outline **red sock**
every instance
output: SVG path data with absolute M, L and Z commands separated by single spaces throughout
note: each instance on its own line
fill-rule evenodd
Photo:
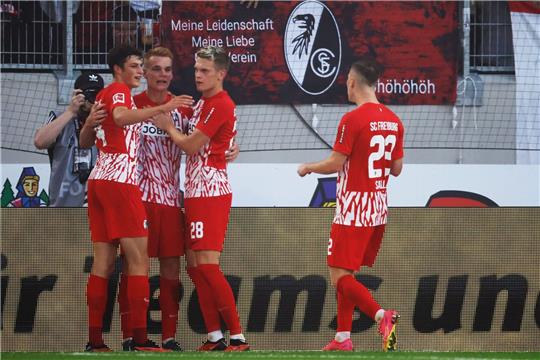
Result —
M 200 272 L 207 282 L 210 285 L 213 297 L 215 300 L 218 310 L 226 323 L 231 335 L 234 335 L 242 333 L 242 331 L 236 306 L 232 290 L 224 275 L 217 264 L 204 264 L 197 266 Z
M 359 308 L 361 311 L 374 320 L 375 318 L 375 314 L 381 307 L 373 298 L 368 289 L 359 282 L 351 275 L 345 275 L 338 280 L 337 287 L 338 292 L 340 292 Z
M 120 278 L 118 299 L 120 316 L 122 335 L 123 333 L 123 339 L 127 339 L 133 336 L 130 318 L 129 309 L 129 303 L 127 293 L 127 289 L 128 277 L 126 274 L 122 273 Z
M 104 344 L 102 331 L 103 323 L 103 318 L 106 307 L 108 291 L 108 279 L 91 274 L 89 275 L 86 292 L 88 311 L 89 342 L 93 346 L 99 347 Z
M 350 332 L 352 328 L 352 321 L 355 304 L 351 301 L 339 291 L 337 291 L 337 332 Z
M 148 277 L 143 275 L 128 276 L 127 292 L 129 304 L 131 322 L 133 333 L 133 339 L 136 344 L 142 344 L 146 342 L 147 338 L 147 313 L 149 302 L 149 286 Z
M 162 317 L 162 341 L 171 338 L 175 338 L 178 317 L 179 305 L 179 293 L 180 283 L 179 279 L 168 279 L 160 276 L 160 293 L 159 300 Z
M 187 272 L 193 283 L 196 289 L 200 307 L 204 322 L 208 333 L 219 330 L 221 330 L 221 319 L 212 295 L 211 289 L 197 267 L 188 267 Z

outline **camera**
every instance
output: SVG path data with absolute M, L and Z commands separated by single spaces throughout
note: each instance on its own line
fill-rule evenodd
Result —
M 92 168 L 92 156 L 91 149 L 85 149 L 77 147 L 73 147 L 74 154 L 73 173 L 77 175 L 81 184 L 84 184 L 87 180 L 91 172 Z
M 86 100 L 93 104 L 95 102 L 96 96 L 99 90 L 98 89 L 90 88 L 82 91 L 82 93 L 85 99 Z

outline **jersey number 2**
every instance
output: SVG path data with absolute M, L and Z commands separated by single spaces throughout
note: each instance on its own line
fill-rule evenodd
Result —
M 391 155 L 396 143 L 396 135 L 389 135 L 385 137 L 382 135 L 375 135 L 371 138 L 370 145 L 372 147 L 377 147 L 375 151 L 369 155 L 368 162 L 368 174 L 369 178 L 379 178 L 383 176 L 383 169 L 375 168 L 375 162 L 382 159 L 384 157 L 385 160 L 391 160 Z M 384 168 L 384 176 L 388 176 L 390 173 L 390 168 Z M 388 145 L 390 145 L 389 151 L 385 151 Z

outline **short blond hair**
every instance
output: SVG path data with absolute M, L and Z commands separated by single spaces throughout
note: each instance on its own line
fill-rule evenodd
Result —
M 216 68 L 220 70 L 224 70 L 228 71 L 230 67 L 230 59 L 224 48 L 220 47 L 212 46 L 207 46 L 200 49 L 196 52 L 196 57 L 203 59 L 209 60 L 214 62 Z
M 144 63 L 146 63 L 150 58 L 154 56 L 159 57 L 167 57 L 173 60 L 174 58 L 172 51 L 170 49 L 163 47 L 156 47 L 147 51 L 144 55 Z

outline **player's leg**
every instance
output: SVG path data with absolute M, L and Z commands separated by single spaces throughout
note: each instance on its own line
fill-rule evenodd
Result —
M 234 316 L 230 312 L 236 310 L 234 302 L 234 296 L 228 296 L 233 293 L 219 266 L 219 256 L 223 248 L 223 243 L 227 227 L 230 208 L 232 200 L 232 195 L 207 198 L 186 198 L 184 203 L 186 211 L 187 243 L 189 249 L 193 251 L 194 259 L 191 259 L 188 251 L 188 265 L 197 265 L 188 270 L 198 289 L 201 307 L 209 335 L 209 340 L 198 350 L 224 350 L 225 344 L 224 339 L 214 339 L 222 335 L 221 330 L 221 324 L 217 316 L 209 311 L 210 317 L 204 311 L 212 308 L 208 305 L 212 302 L 214 307 L 225 321 L 232 335 L 243 338 L 238 319 L 235 323 Z
M 115 244 L 106 242 L 93 242 L 93 254 L 94 258 L 90 275 L 88 279 L 86 293 L 88 310 L 89 341 L 86 347 L 86 351 L 103 352 L 111 350 L 104 344 L 103 335 L 103 316 L 106 308 L 108 292 L 108 284 L 109 278 L 113 270 L 115 261 L 117 248 Z
M 358 228 L 349 226 L 341 226 L 333 224 L 330 237 L 332 240 L 330 245 L 327 259 L 332 285 L 345 297 L 359 308 L 366 315 L 378 323 L 380 332 L 383 338 L 383 347 L 384 351 L 396 349 L 395 324 L 399 316 L 396 311 L 390 310 L 386 312 L 375 300 L 368 289 L 354 278 L 353 271 L 363 266 L 372 266 L 374 262 L 379 249 L 384 231 L 384 226 Z
M 113 237 L 109 236 L 107 229 L 107 221 L 104 211 L 102 202 L 100 200 L 100 187 L 98 183 L 94 181 L 88 181 L 88 215 L 93 251 L 93 262 L 90 277 L 89 275 L 86 292 L 88 312 L 89 341 L 84 351 L 99 352 L 112 351 L 104 344 L 102 331 L 103 323 L 103 317 L 106 307 L 108 291 L 108 281 L 113 269 L 117 248 L 117 244 L 113 241 Z
M 221 318 L 210 286 L 202 275 L 197 266 L 196 256 L 193 250 L 187 249 L 186 254 L 187 272 L 195 287 L 197 294 L 200 308 L 207 331 L 207 340 L 199 349 L 199 351 L 221 351 L 226 349 L 227 347 L 221 328 Z
M 133 350 L 133 334 L 130 317 L 128 294 L 127 289 L 128 279 L 128 275 L 129 271 L 127 262 L 123 254 L 121 254 L 122 264 L 122 269 L 120 277 L 118 298 L 120 318 L 122 335 L 122 351 L 129 351 Z
M 353 351 L 354 347 L 351 338 L 352 320 L 355 304 L 348 298 L 338 291 L 336 291 L 337 303 L 337 331 L 333 340 L 328 343 L 322 350 L 325 351 Z M 336 279 L 345 275 L 352 274 L 352 271 L 344 269 L 339 269 L 339 272 L 330 271 L 331 282 L 334 286 Z
M 165 205 L 154 203 L 144 202 L 149 225 L 148 250 L 148 256 L 159 258 L 160 270 L 160 293 L 159 300 L 162 318 L 162 348 L 174 351 L 183 351 L 180 345 L 175 339 L 178 320 L 179 304 L 180 279 L 179 275 L 180 269 L 180 257 L 184 255 L 185 240 L 184 221 L 183 211 L 178 207 Z
M 160 293 L 159 300 L 162 316 L 162 347 L 174 351 L 183 351 L 175 339 L 178 319 L 180 283 L 179 277 L 180 263 L 180 257 L 159 257 L 160 269 Z
M 249 347 L 242 332 L 240 321 L 233 292 L 229 284 L 220 268 L 219 263 L 221 252 L 214 250 L 199 250 L 194 253 L 196 253 L 198 268 L 205 280 L 209 284 L 216 303 L 218 310 L 226 324 L 230 333 L 230 341 L 229 346 L 225 351 L 242 351 L 249 350 Z
M 149 341 L 147 337 L 147 313 L 149 301 L 149 285 L 148 278 L 149 260 L 147 254 L 147 237 L 142 237 L 126 238 L 120 238 L 123 253 L 128 265 L 127 295 L 130 312 L 130 317 L 133 334 L 133 346 L 135 350 L 146 350 L 146 348 L 153 348 L 158 346 Z

